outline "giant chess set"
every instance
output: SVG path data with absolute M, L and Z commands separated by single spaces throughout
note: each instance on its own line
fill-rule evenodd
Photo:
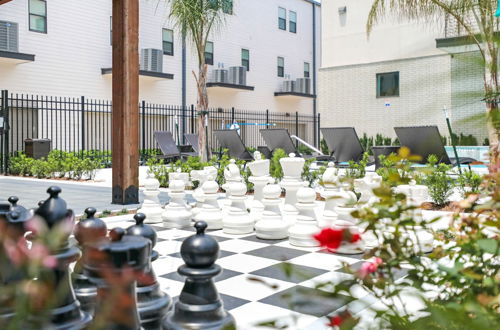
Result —
M 124 325 L 119 319 L 111 329 L 244 329 L 256 328 L 259 322 L 281 320 L 293 328 L 308 329 L 325 329 L 326 317 L 348 306 L 351 312 L 360 312 L 377 301 L 360 290 L 356 294 L 359 299 L 354 305 L 346 296 L 326 297 L 317 286 L 322 283 L 340 281 L 350 276 L 345 270 L 346 263 L 354 269 L 361 267 L 364 251 L 377 242 L 367 234 L 355 243 L 344 242 L 335 252 L 322 248 L 313 236 L 328 227 L 347 229 L 354 233 L 364 233 L 350 213 L 361 205 L 372 203 L 376 199 L 371 190 L 382 180 L 373 172 L 354 183 L 362 197 L 355 196 L 341 181 L 339 171 L 330 163 L 322 176 L 320 194 L 326 202 L 318 202 L 316 191 L 300 179 L 305 160 L 292 154 L 280 160 L 284 176 L 278 184 L 269 174 L 269 162 L 256 153 L 253 162 L 247 164 L 252 175 L 248 180 L 254 184 L 254 197 L 247 195 L 247 187 L 234 160 L 224 170 L 224 195 L 216 181 L 217 169 L 212 167 L 190 173 L 170 173 L 169 184 L 169 202 L 162 206 L 158 200 L 159 182 L 150 174 L 145 182 L 145 199 L 137 214 L 99 219 L 93 207 L 85 209 L 85 217 L 76 223 L 55 257 L 58 262 L 53 274 L 67 289 L 67 297 L 51 309 L 49 329 L 82 329 L 91 324 L 96 313 L 103 309 L 111 290 L 110 276 L 103 276 L 103 269 L 118 276 L 124 268 L 129 267 L 149 275 L 128 279 L 124 286 L 135 300 L 119 313 L 131 316 Z M 15 196 L 0 205 L 0 219 L 5 218 L 9 225 L 20 228 L 35 215 L 42 219 L 50 229 L 74 216 L 62 198 L 59 187 L 49 187 L 49 197 L 32 210 L 20 206 Z M 425 198 L 417 186 L 404 187 L 415 203 Z M 424 246 L 432 246 L 432 239 L 424 232 L 418 241 Z M 12 311 L 1 309 L 0 319 L 7 320 L 12 317 Z M 93 257 L 98 252 L 112 261 L 109 265 Z M 194 179 L 200 183 L 195 190 L 185 190 Z M 4 284 L 21 279 L 3 276 Z M 188 202 L 187 193 L 193 196 L 195 203 Z M 116 305 L 107 308 L 123 308 Z M 293 272 L 287 272 L 291 265 Z

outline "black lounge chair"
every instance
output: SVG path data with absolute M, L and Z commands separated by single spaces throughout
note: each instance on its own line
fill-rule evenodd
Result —
M 269 150 L 272 152 L 278 148 L 284 150 L 286 154 L 294 153 L 299 156 L 306 158 L 315 158 L 320 161 L 327 161 L 331 159 L 331 157 L 323 155 L 317 155 L 319 156 L 311 155 L 301 155 L 298 151 L 287 129 L 265 129 L 259 130 Z
M 214 133 L 219 143 L 221 148 L 228 149 L 229 155 L 232 158 L 243 160 L 250 161 L 254 160 L 253 156 L 248 151 L 245 146 L 241 138 L 236 130 L 226 129 L 222 130 L 214 130 Z
M 171 132 L 165 131 L 154 131 L 154 137 L 163 155 L 156 156 L 159 158 L 165 158 L 163 159 L 172 158 L 184 158 L 192 156 L 196 156 L 199 155 L 195 152 L 181 152 L 177 146 Z
M 198 135 L 199 134 L 184 134 L 184 136 L 187 142 L 197 154 L 199 154 Z
M 394 129 L 399 140 L 401 146 L 407 146 L 410 150 L 411 154 L 422 156 L 420 163 L 425 164 L 429 155 L 434 155 L 438 157 L 438 162 L 448 164 L 457 165 L 457 160 L 454 158 L 450 158 L 446 152 L 439 130 L 437 126 L 414 126 L 410 127 L 395 127 Z M 466 157 L 459 157 L 458 162 L 461 164 L 468 164 L 476 161 L 475 159 Z
M 337 164 L 345 163 L 351 161 L 358 162 L 362 160 L 365 151 L 362 146 L 358 136 L 354 127 L 333 127 L 331 128 L 321 128 L 321 132 L 331 153 Z M 374 159 L 370 159 L 369 165 L 374 163 Z

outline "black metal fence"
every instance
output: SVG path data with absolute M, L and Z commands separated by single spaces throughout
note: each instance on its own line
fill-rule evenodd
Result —
M 111 101 L 91 99 L 83 96 L 78 98 L 45 96 L 10 93 L 2 89 L 0 97 L 0 151 L 1 161 L 0 172 L 7 172 L 8 157 L 18 151 L 25 151 L 25 139 L 50 139 L 52 149 L 75 152 L 88 151 L 95 151 L 104 157 L 110 158 L 112 133 L 111 121 L 112 107 Z M 213 130 L 227 128 L 233 123 L 238 123 L 241 137 L 247 147 L 256 147 L 265 144 L 259 131 L 266 128 L 286 128 L 291 134 L 296 135 L 311 144 L 317 145 L 319 140 L 320 117 L 295 113 L 270 112 L 269 110 L 253 111 L 234 109 L 211 108 L 208 112 L 208 144 L 211 150 L 216 150 L 218 146 Z M 162 130 L 171 131 L 179 145 L 185 144 L 184 133 L 197 133 L 197 111 L 194 106 L 185 107 L 151 103 L 143 101 L 139 103 L 140 113 L 140 146 L 142 158 L 146 159 L 157 146 L 152 132 Z

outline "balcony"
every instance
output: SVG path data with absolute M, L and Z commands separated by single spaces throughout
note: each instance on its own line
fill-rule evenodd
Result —
M 19 64 L 24 63 L 31 62 L 35 61 L 35 56 L 36 55 L 23 53 L 15 52 L 0 50 L 0 63 Z
M 287 80 L 283 81 L 281 86 L 281 90 L 274 93 L 274 96 L 282 98 L 299 100 L 305 98 L 309 98 L 313 99 L 317 96 L 311 93 L 311 82 L 310 78 L 299 78 L 295 80 L 291 80 L 288 74 L 286 77 Z
M 241 66 L 235 66 L 230 68 L 227 70 L 222 68 L 211 70 L 209 81 L 207 83 L 207 88 L 213 91 L 218 91 L 222 92 L 226 91 L 235 92 L 252 91 L 256 88 L 253 86 L 248 86 L 246 83 L 246 68 Z
M 296 92 L 294 91 L 289 91 L 285 92 L 281 91 L 283 92 L 275 92 L 274 95 L 276 97 L 280 97 L 292 99 L 310 98 L 312 99 L 316 98 L 316 95 L 312 94 Z
M 474 41 L 469 35 L 468 31 L 459 24 L 456 19 L 451 16 L 447 15 L 445 18 L 444 31 L 444 37 L 436 39 L 436 47 L 450 52 L 456 52 L 471 51 L 477 49 Z M 479 37 L 480 30 L 475 19 L 472 15 L 467 16 L 465 19 L 472 28 L 472 31 Z
M 225 90 L 237 92 L 242 91 L 252 91 L 256 88 L 254 86 L 250 86 L 231 83 L 223 82 L 207 82 L 206 86 L 212 90 L 218 90 L 222 91 Z
M 158 72 L 143 70 L 139 70 L 139 76 L 155 79 L 174 79 L 174 75 L 169 73 Z M 104 75 L 111 75 L 112 73 L 112 68 L 102 68 L 101 70 L 101 74 Z

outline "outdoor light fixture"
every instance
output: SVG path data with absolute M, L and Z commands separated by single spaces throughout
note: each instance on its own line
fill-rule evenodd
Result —
M 453 138 L 453 134 L 450 121 L 449 114 L 448 110 L 446 106 L 443 106 L 443 113 L 444 113 L 447 124 L 451 142 L 455 157 L 457 166 L 458 166 L 459 173 L 462 174 L 460 163 L 457 150 L 456 147 L 455 142 Z
M 347 7 L 345 6 L 341 6 L 343 7 L 339 7 L 338 10 L 339 15 L 345 15 L 347 11 Z

